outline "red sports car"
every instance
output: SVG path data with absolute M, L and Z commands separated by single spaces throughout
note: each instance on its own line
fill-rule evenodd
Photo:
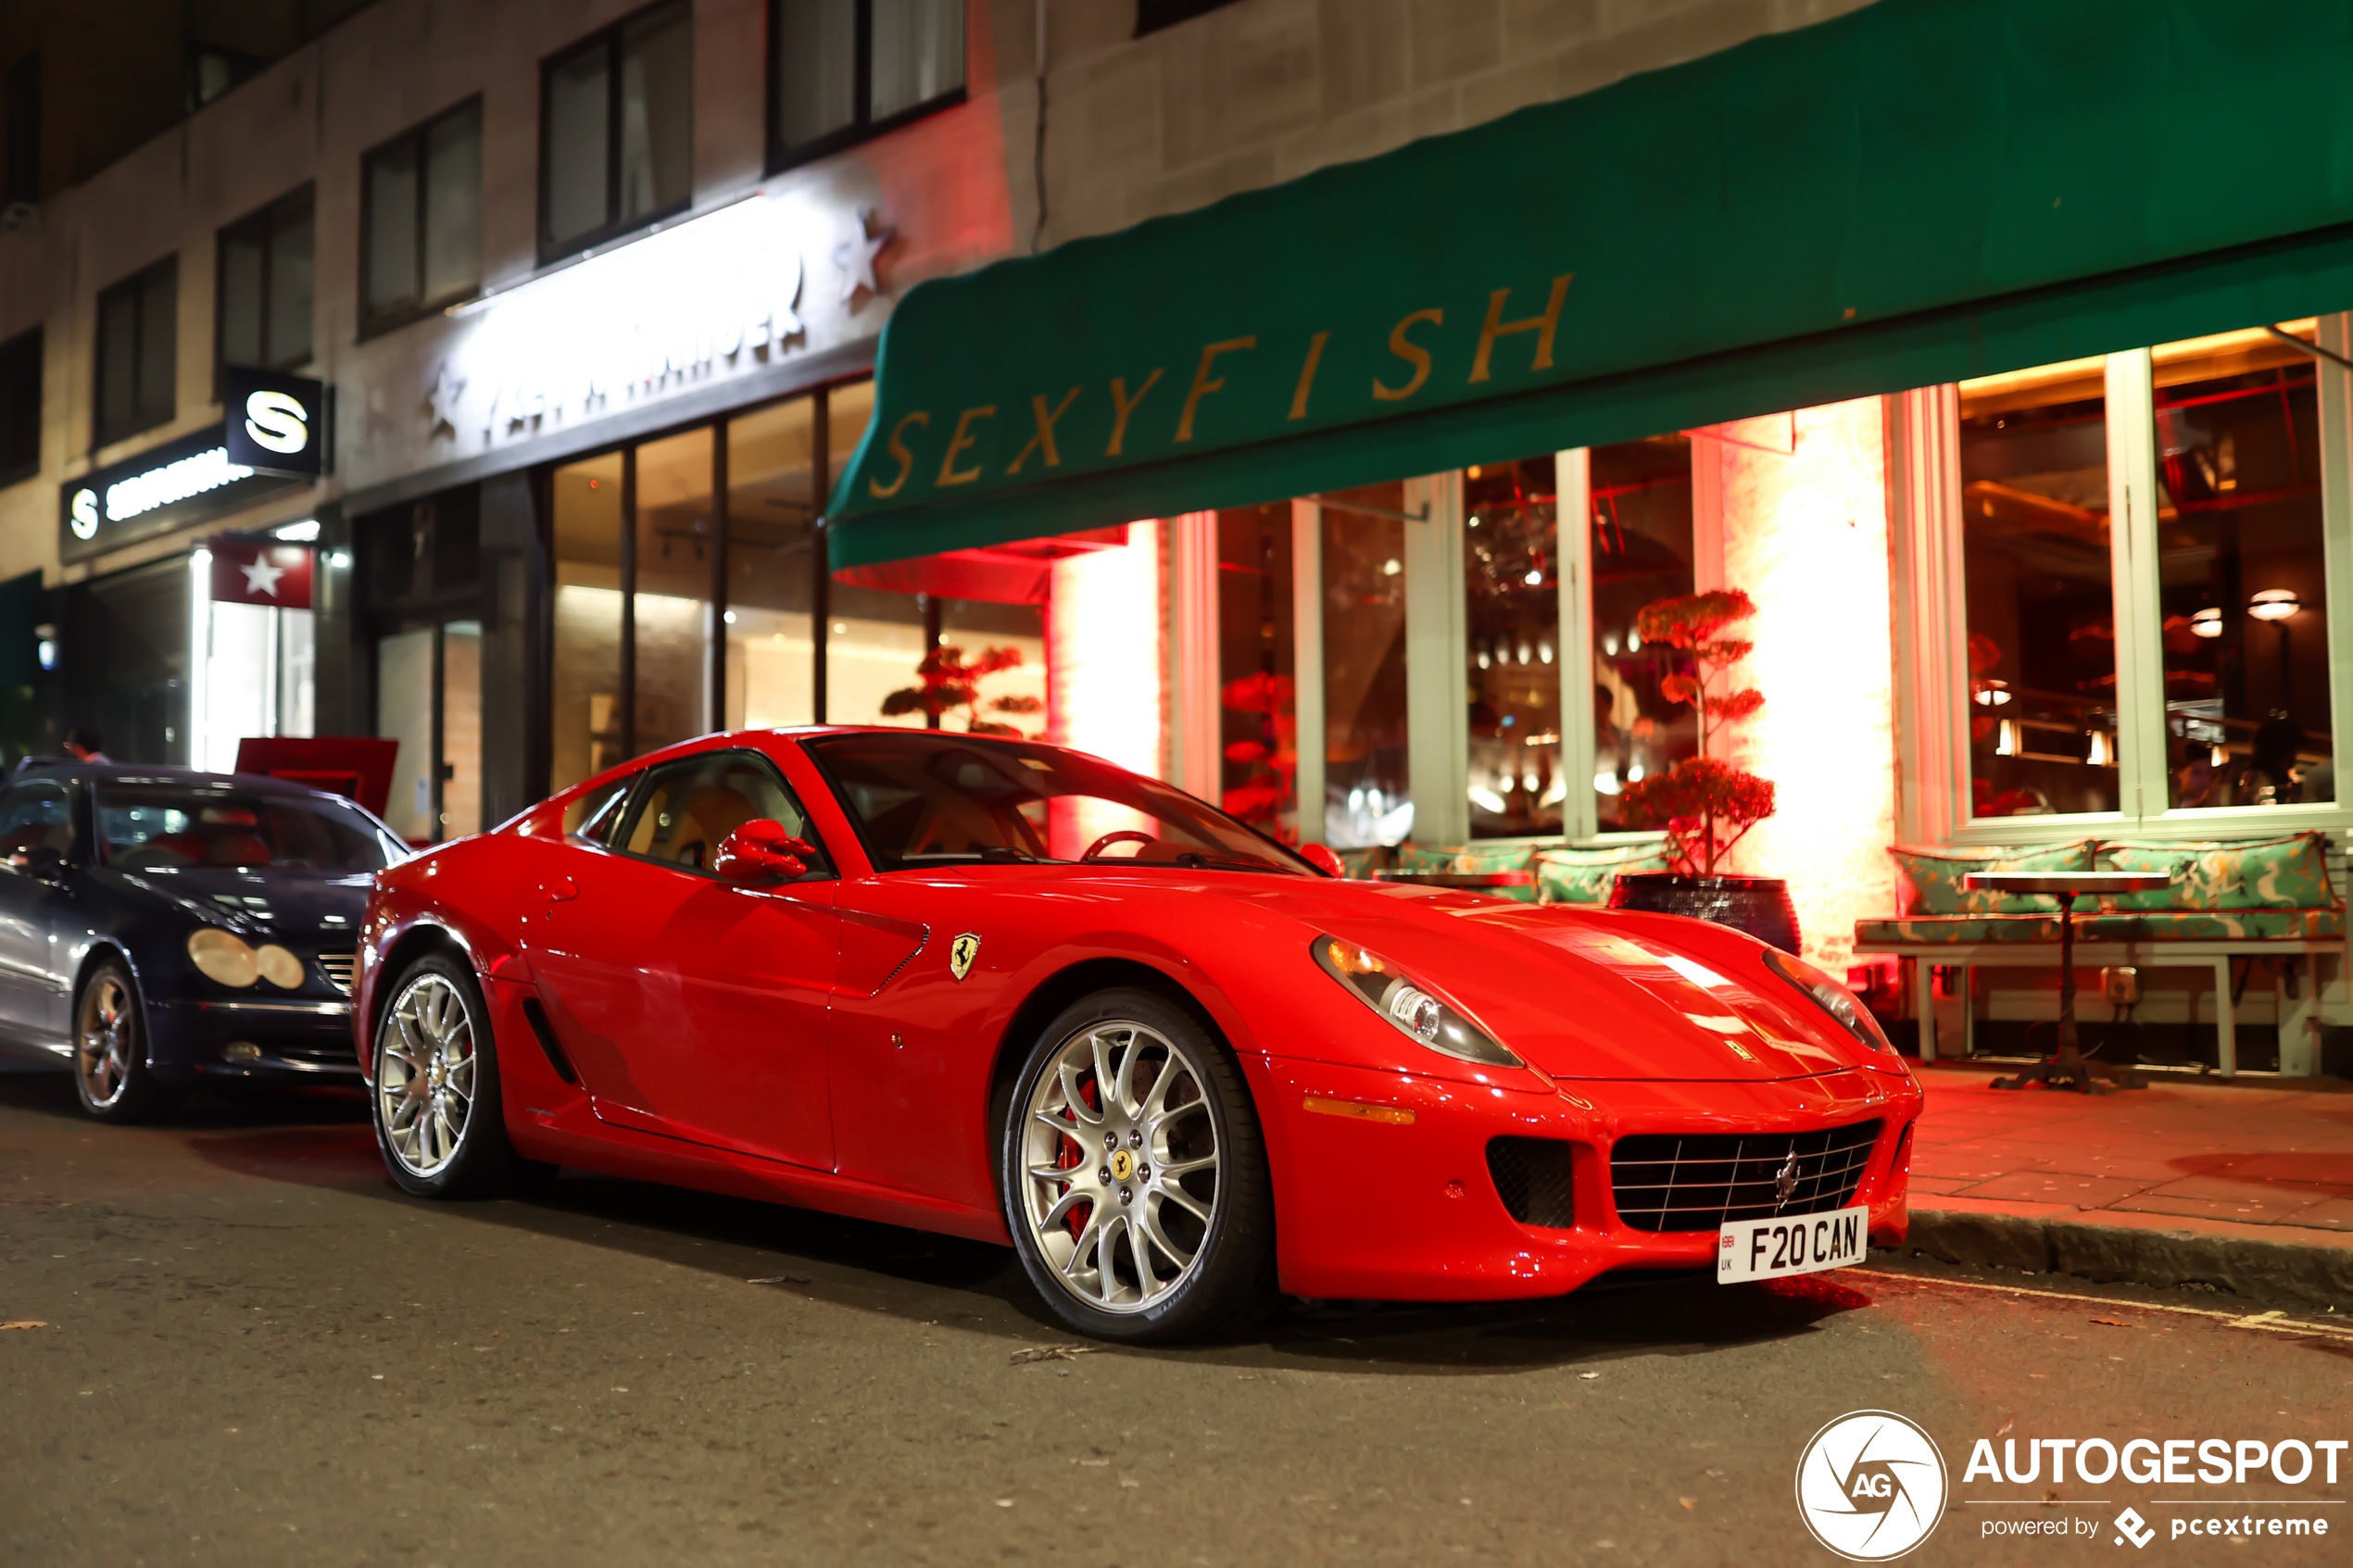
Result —
M 395 1182 L 423 1197 L 486 1194 L 566 1164 L 1012 1244 L 1046 1302 L 1078 1332 L 1129 1342 L 1230 1333 L 1284 1291 L 1311 1298 L 1465 1300 L 1557 1296 L 1615 1271 L 1707 1270 L 1727 1282 L 1845 1263 L 1905 1234 L 1906 1146 L 1923 1097 L 1868 1012 L 1821 972 L 1729 929 L 1674 917 L 1534 906 L 1415 885 L 1345 881 L 1190 797 L 1081 753 L 1023 741 L 894 728 L 717 734 L 664 749 L 555 797 L 497 830 L 445 846 L 380 872 L 365 922 L 354 1021 L 382 1150 Z

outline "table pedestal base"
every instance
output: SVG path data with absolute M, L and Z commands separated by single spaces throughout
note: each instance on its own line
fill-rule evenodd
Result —
M 2051 1058 L 2016 1077 L 1993 1079 L 1990 1087 L 2019 1089 L 2032 1082 L 2090 1093 L 2146 1086 L 2136 1073 L 2083 1058 L 2078 1050 L 2075 1008 L 2076 990 L 2072 958 L 2072 908 L 2077 893 L 2055 890 L 2051 895 L 2058 900 L 2061 929 L 2060 983 L 2058 1048 Z

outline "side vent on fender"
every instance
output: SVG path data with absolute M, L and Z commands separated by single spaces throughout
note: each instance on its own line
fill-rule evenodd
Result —
M 1491 1174 L 1506 1211 L 1520 1223 L 1544 1228 L 1569 1229 L 1575 1226 L 1571 1164 L 1574 1145 L 1561 1140 L 1516 1136 L 1499 1136 L 1489 1140 L 1486 1157 Z
M 541 1001 L 535 996 L 522 1000 L 523 1012 L 538 1044 L 552 1068 L 568 1085 L 579 1086 L 580 1081 L 577 1073 L 561 1048 Z

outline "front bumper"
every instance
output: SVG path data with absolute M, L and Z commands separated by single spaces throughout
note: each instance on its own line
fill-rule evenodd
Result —
M 1768 1082 L 1565 1081 L 1554 1094 L 1333 1065 L 1277 1060 L 1263 1061 L 1260 1097 L 1277 1198 L 1278 1262 L 1283 1290 L 1302 1297 L 1414 1300 L 1475 1300 L 1559 1296 L 1614 1271 L 1714 1270 L 1718 1231 L 1638 1231 L 1617 1214 L 1609 1159 L 1617 1139 L 1644 1134 L 1785 1134 L 1882 1122 L 1852 1201 L 1869 1205 L 1873 1243 L 1895 1245 L 1906 1236 L 1909 1128 L 1922 1108 L 1920 1090 L 1907 1078 L 1857 1068 L 1810 1078 Z M 1573 1224 L 1556 1229 L 1513 1219 L 1489 1171 L 1488 1143 L 1498 1135 L 1560 1140 L 1571 1160 Z M 1372 1115 L 1335 1108 L 1373 1107 Z
M 249 1078 L 321 1078 L 357 1081 L 361 1076 L 351 1033 L 352 1002 L 348 998 L 296 997 L 153 1002 L 147 1009 L 150 1061 L 157 1076 L 167 1081 Z

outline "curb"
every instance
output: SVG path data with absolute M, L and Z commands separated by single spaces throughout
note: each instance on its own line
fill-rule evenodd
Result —
M 2206 1286 L 2254 1299 L 2319 1308 L 2353 1306 L 2353 1236 L 2345 1243 L 2295 1241 L 2243 1234 L 2256 1227 L 2171 1223 L 2165 1227 L 2089 1223 L 2072 1211 L 2042 1214 L 1913 1208 L 1906 1248 L 1941 1261 L 2159 1286 Z

